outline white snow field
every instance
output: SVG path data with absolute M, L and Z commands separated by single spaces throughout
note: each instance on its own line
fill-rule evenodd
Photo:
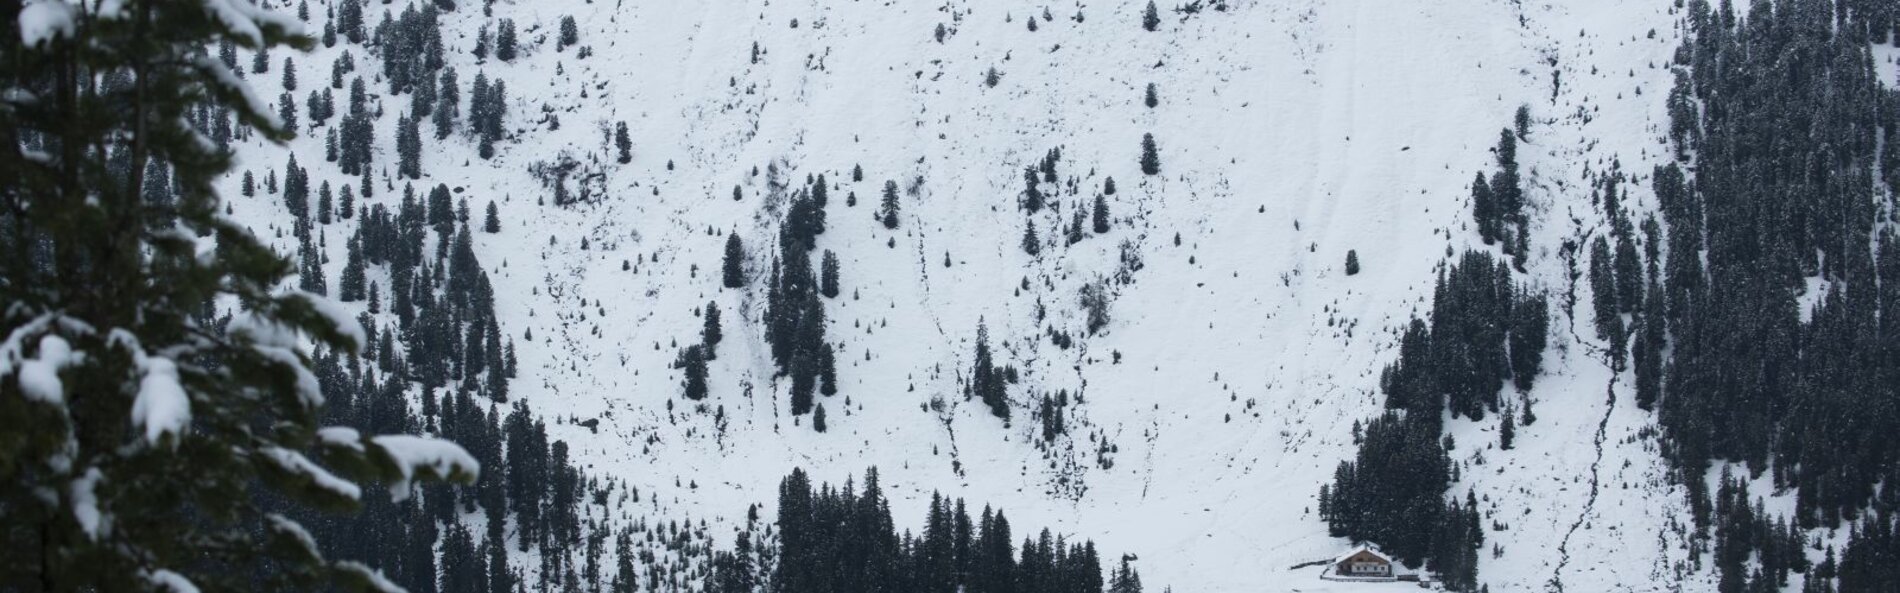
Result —
M 778 480 L 796 466 L 834 484 L 877 466 L 901 528 L 916 529 L 932 490 L 1005 509 L 1018 531 L 1046 527 L 1095 540 L 1105 557 L 1132 553 L 1149 589 L 1199 592 L 1396 590 L 1409 584 L 1331 584 L 1300 564 L 1347 550 L 1316 515 L 1316 491 L 1353 452 L 1352 425 L 1381 411 L 1378 371 L 1395 358 L 1396 328 L 1428 308 L 1435 268 L 1453 252 L 1483 247 L 1470 220 L 1468 183 L 1494 167 L 1491 149 L 1521 103 L 1535 118 L 1520 153 L 1534 223 L 1528 281 L 1553 295 L 1552 339 L 1532 398 L 1538 422 L 1519 428 L 1515 451 L 1498 450 L 1495 419 L 1449 422 L 1462 475 L 1452 494 L 1476 493 L 1488 517 L 1480 580 L 1495 591 L 1713 590 L 1711 577 L 1687 565 L 1683 492 L 1666 482 L 1651 415 L 1633 406 L 1628 377 L 1614 377 L 1590 328 L 1588 291 L 1574 286 L 1564 246 L 1601 231 L 1589 187 L 1619 161 L 1638 210 L 1654 208 L 1646 177 L 1664 159 L 1669 59 L 1679 39 L 1671 0 L 1233 0 L 1189 14 L 1165 10 L 1159 31 L 1141 30 L 1141 2 L 500 0 L 493 15 L 519 22 L 523 54 L 511 63 L 471 56 L 481 3 L 444 14 L 445 43 L 464 86 L 479 72 L 508 84 L 510 138 L 486 161 L 463 136 L 436 143 L 425 125 L 424 190 L 446 182 L 478 218 L 490 199 L 500 205 L 502 232 L 474 236 L 496 290 L 497 312 L 521 359 L 511 396 L 530 402 L 591 475 L 613 475 L 654 496 L 618 511 L 623 517 L 689 515 L 731 526 L 753 502 L 771 516 Z M 841 258 L 843 294 L 825 304 L 838 357 L 839 395 L 824 398 L 829 432 L 792 417 L 759 323 L 783 196 L 821 173 L 833 185 L 820 247 Z M 1021 370 L 1007 425 L 962 395 L 979 322 L 987 323 L 998 361 Z M 676 346 L 696 341 L 707 301 L 726 313 L 705 409 L 681 398 Z M 587 202 L 557 208 L 529 167 L 567 155 L 599 174 Z M 269 197 L 237 198 L 237 175 L 227 185 L 238 217 L 290 253 L 289 214 Z M 1028 217 L 1018 206 L 1024 170 L 1060 147 L 1056 207 Z M 1060 229 L 1114 177 L 1111 231 L 1064 246 Z M 1063 389 L 1079 400 L 1055 445 L 1040 444 L 1039 398 Z M 751 282 L 745 290 L 722 289 L 718 267 L 728 231 L 745 239 Z M 1100 277 L 1111 287 L 1110 324 L 1088 337 L 1077 291 Z M 890 232 L 871 218 L 886 179 L 906 188 L 900 228 Z M 328 82 L 329 63 L 347 44 L 296 57 L 304 92 Z M 241 148 L 243 170 L 282 170 L 285 150 L 253 143 Z M 1144 177 L 1136 162 L 1144 132 L 1160 144 L 1161 174 Z M 632 131 L 633 163 L 615 163 L 610 131 L 622 120 Z M 347 234 L 325 226 L 331 279 L 342 271 Z M 578 18 L 582 50 L 555 51 L 561 16 Z M 305 164 L 322 159 L 322 130 L 290 144 Z M 383 131 L 408 107 L 408 97 L 381 97 Z M 1038 258 L 1018 247 L 1029 220 L 1046 243 Z M 252 80 L 264 98 L 279 95 L 276 65 Z M 378 137 L 378 166 L 395 161 L 393 137 Z M 380 184 L 368 203 L 394 204 L 401 192 Z M 312 184 L 355 182 L 314 166 Z M 1355 249 L 1365 271 L 1347 277 L 1341 263 Z M 1050 328 L 1076 337 L 1072 349 L 1053 345 Z M 1142 104 L 1146 84 L 1158 86 L 1159 106 Z M 360 71 L 381 71 L 369 56 L 356 55 Z

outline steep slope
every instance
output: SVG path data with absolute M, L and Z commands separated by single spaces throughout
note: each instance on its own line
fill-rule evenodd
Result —
M 888 3 L 559 2 L 495 3 L 493 16 L 518 22 L 524 53 L 510 63 L 468 54 L 485 20 L 476 6 L 443 15 L 449 60 L 466 82 L 478 71 L 509 84 L 509 139 L 486 161 L 462 138 L 428 146 L 419 188 L 447 182 L 475 213 L 494 200 L 503 231 L 475 237 L 496 289 L 496 309 L 521 358 L 512 396 L 532 402 L 585 467 L 641 486 L 664 511 L 733 519 L 749 503 L 771 504 L 778 478 L 797 465 L 830 482 L 878 466 L 898 517 L 917 517 L 933 490 L 1007 507 L 1018 521 L 1094 538 L 1105 551 L 1135 553 L 1150 584 L 1219 592 L 1283 586 L 1326 591 L 1313 569 L 1287 568 L 1343 550 L 1314 513 L 1314 491 L 1353 450 L 1352 424 L 1379 411 L 1378 369 L 1393 359 L 1397 327 L 1428 307 L 1436 264 L 1478 243 L 1465 187 L 1520 104 L 1536 117 L 1522 155 L 1535 224 L 1528 276 L 1560 302 L 1576 294 L 1577 251 L 1594 232 L 1590 184 L 1613 167 L 1643 173 L 1662 157 L 1668 58 L 1676 42 L 1669 2 L 1564 0 L 1529 6 L 1490 0 L 1397 4 L 1364 0 L 1222 3 L 1165 15 L 1157 32 L 1142 31 L 1139 2 L 1033 7 L 1006 2 Z M 1592 334 L 1587 296 L 1558 314 L 1535 401 L 1539 422 L 1521 428 L 1515 451 L 1496 451 L 1495 424 L 1451 423 L 1464 476 L 1451 492 L 1475 491 L 1494 524 L 1480 578 L 1498 590 L 1649 590 L 1684 578 L 1680 493 L 1665 482 L 1648 415 L 1627 404 L 1628 380 L 1615 381 Z M 840 374 L 824 434 L 791 415 L 763 336 L 764 284 L 786 199 L 814 174 L 833 183 L 820 248 L 840 256 L 843 295 L 825 302 Z M 980 321 L 1003 362 L 1020 370 L 1008 424 L 964 396 Z M 699 338 L 697 309 L 714 301 L 727 315 L 704 406 L 681 399 L 676 349 Z M 1065 246 L 1061 229 L 1113 177 L 1111 231 Z M 1060 148 L 1051 209 L 1030 216 L 1018 207 L 1024 171 Z M 718 269 L 728 232 L 748 245 L 748 288 L 721 289 Z M 1042 395 L 1068 391 L 1067 432 L 1044 444 L 1035 414 Z M 1111 294 L 1108 326 L 1091 336 L 1077 295 L 1098 280 Z M 568 156 L 577 172 L 559 182 L 583 201 L 556 207 L 551 186 L 529 170 Z M 266 234 L 290 220 L 274 202 L 238 200 L 236 215 Z M 901 225 L 889 231 L 871 217 L 886 179 L 903 187 Z M 1161 174 L 1143 176 L 1136 159 L 1144 133 L 1159 142 Z M 616 164 L 611 130 L 624 120 L 634 143 L 632 163 Z M 559 18 L 578 20 L 581 49 L 555 50 Z M 284 161 L 272 149 L 245 148 L 246 166 L 261 172 Z M 323 139 L 314 134 L 291 145 L 305 163 L 318 163 Z M 1047 242 L 1039 257 L 1019 248 L 1026 223 Z M 408 98 L 384 97 L 381 121 L 389 130 Z M 330 275 L 342 270 L 344 241 L 329 236 Z M 1341 270 L 1348 249 L 1365 265 L 1354 277 Z M 401 193 L 381 186 L 368 203 L 388 203 Z M 379 138 L 379 163 L 394 162 L 387 138 Z M 326 65 L 339 47 L 298 61 Z M 1156 108 L 1142 104 L 1147 84 L 1159 90 Z M 351 181 L 322 166 L 318 180 Z M 256 83 L 274 97 L 275 74 Z

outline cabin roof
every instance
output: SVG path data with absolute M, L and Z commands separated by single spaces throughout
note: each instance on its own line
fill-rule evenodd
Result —
M 1350 558 L 1363 552 L 1368 553 L 1387 563 L 1392 563 L 1391 559 L 1378 551 L 1367 545 L 1360 545 L 1336 557 L 1332 560 L 1332 564 L 1338 564 L 1345 561 Z

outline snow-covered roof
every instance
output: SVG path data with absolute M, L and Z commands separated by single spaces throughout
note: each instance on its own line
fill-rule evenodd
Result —
M 1393 562 L 1390 558 L 1368 545 L 1360 545 L 1334 558 L 1331 563 L 1336 565 L 1362 552 L 1369 553 L 1388 563 Z

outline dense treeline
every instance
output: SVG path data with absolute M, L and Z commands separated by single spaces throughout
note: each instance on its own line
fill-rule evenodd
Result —
M 1389 411 L 1354 430 L 1360 448 L 1354 460 L 1340 462 L 1332 483 L 1321 487 L 1319 498 L 1320 516 L 1327 521 L 1332 535 L 1375 544 L 1411 568 L 1427 565 L 1453 590 L 1475 589 L 1477 554 L 1484 538 L 1475 498 L 1446 500 L 1447 489 L 1459 478 L 1447 451 L 1452 445 L 1443 434 L 1443 415 L 1481 420 L 1487 412 L 1502 412 L 1500 433 L 1513 434 L 1515 421 L 1511 405 L 1499 397 L 1506 378 L 1527 392 L 1539 371 L 1548 329 L 1547 299 L 1514 284 L 1509 265 L 1482 251 L 1467 251 L 1456 264 L 1440 272 L 1428 320 L 1413 319 L 1401 336 L 1398 360 L 1385 369 L 1380 379 Z
M 1869 45 L 1893 38 L 1893 3 L 1808 0 L 1750 3 L 1740 15 L 1731 4 L 1692 0 L 1686 7 L 1690 41 L 1678 50 L 1676 85 L 1669 98 L 1672 139 L 1683 162 L 1659 168 L 1654 182 L 1667 228 L 1666 291 L 1660 311 L 1672 349 L 1663 366 L 1659 398 L 1645 392 L 1643 403 L 1657 405 L 1670 457 L 1688 489 L 1698 528 L 1715 524 L 1717 542 L 1746 540 L 1732 535 L 1751 529 L 1733 513 L 1714 512 L 1705 477 L 1714 461 L 1743 461 L 1754 475 L 1773 469 L 1773 484 L 1797 494 L 1792 522 L 1803 528 L 1855 525 L 1868 534 L 1887 530 L 1897 504 L 1891 489 L 1900 456 L 1900 407 L 1900 246 L 1890 225 L 1896 214 L 1893 193 L 1900 174 L 1895 91 L 1881 88 Z M 1723 591 L 1742 591 L 1758 579 L 1731 563 L 1718 544 Z M 1858 538 L 1844 556 L 1893 558 L 1892 538 Z M 1842 571 L 1837 582 L 1842 591 L 1886 590 L 1861 577 Z M 1811 579 L 1813 590 L 1829 590 L 1827 578 Z
M 780 483 L 778 521 L 781 547 L 780 562 L 770 584 L 775 590 L 787 593 L 843 591 L 910 591 L 932 593 L 1014 593 L 1018 592 L 1101 593 L 1108 584 L 1110 593 L 1139 593 L 1141 587 L 1138 574 L 1124 563 L 1114 572 L 1112 582 L 1105 583 L 1100 558 L 1092 541 L 1073 542 L 1044 529 L 1035 537 L 1024 536 L 1018 555 L 1010 523 L 1002 511 L 984 507 L 973 520 L 963 500 L 933 495 L 922 534 L 897 533 L 874 467 L 865 473 L 862 493 L 849 482 L 837 489 L 825 484 L 814 488 L 803 469 L 796 469 Z

